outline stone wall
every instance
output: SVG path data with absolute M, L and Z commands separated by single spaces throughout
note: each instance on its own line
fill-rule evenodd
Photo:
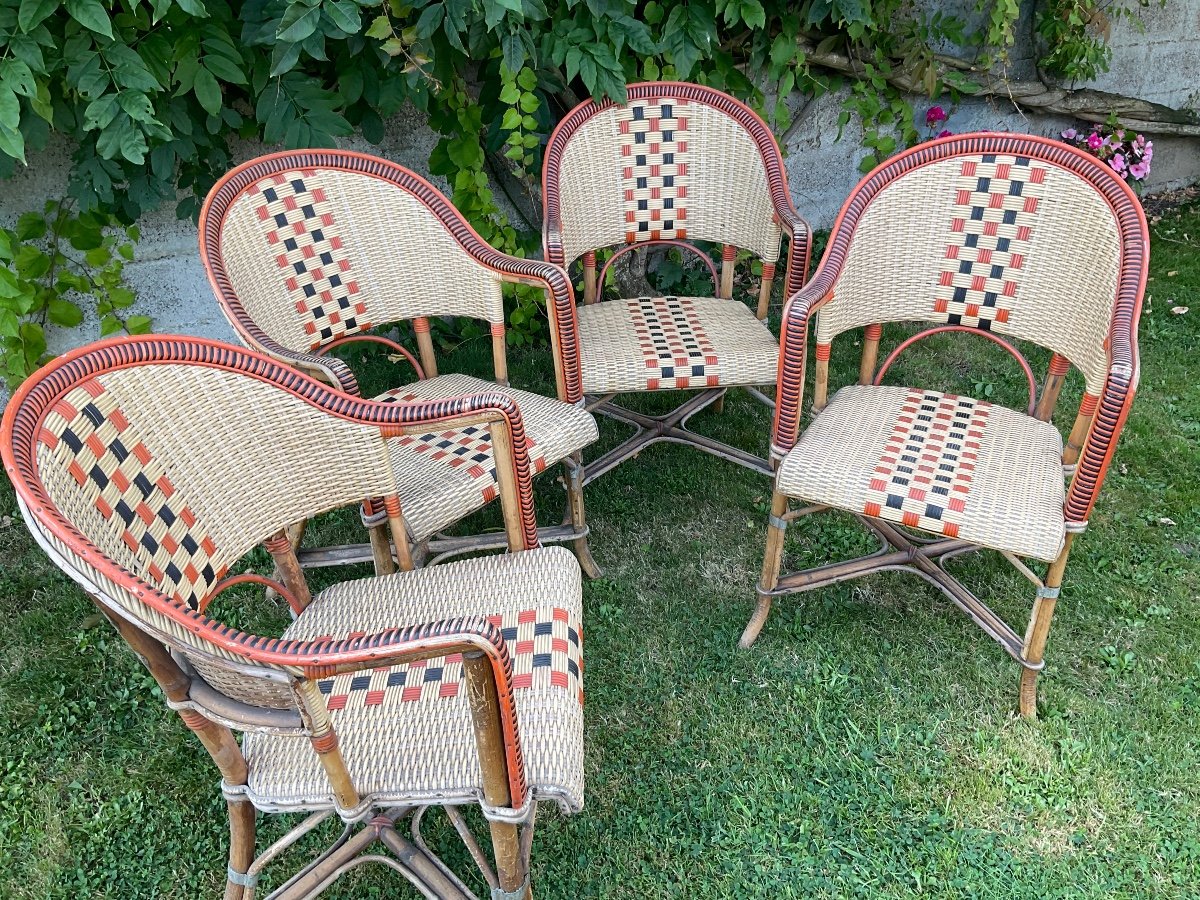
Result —
M 192 223 L 178 221 L 170 207 L 145 216 L 135 261 L 127 266 L 128 279 L 139 297 L 137 311 L 152 315 L 157 333 L 180 333 L 230 340 L 233 333 L 218 311 L 198 258 L 196 229 Z M 1126 22 L 1114 24 L 1109 42 L 1114 54 L 1110 71 L 1089 86 L 1172 105 L 1194 107 L 1200 98 L 1200 0 L 1169 0 L 1167 6 L 1144 10 L 1145 32 Z M 808 106 L 787 144 L 787 166 L 794 200 L 800 212 L 819 228 L 829 228 L 844 198 L 859 179 L 858 165 L 862 156 L 855 122 L 838 142 L 836 122 L 844 96 L 833 92 Z M 21 213 L 63 193 L 70 164 L 70 149 L 62 143 L 30 158 L 30 165 L 5 184 L 0 200 L 0 222 L 10 223 Z M 1006 101 L 992 99 L 966 100 L 954 108 L 947 127 L 958 133 L 975 130 L 1009 130 L 1052 135 L 1072 123 L 1060 117 L 1022 114 Z M 390 123 L 384 143 L 376 148 L 361 140 L 346 141 L 346 147 L 377 153 L 424 174 L 436 137 L 416 111 L 407 111 Z M 1156 155 L 1147 190 L 1171 188 L 1200 181 L 1200 139 L 1155 138 Z M 94 339 L 99 334 L 94 324 L 49 335 L 52 349 L 60 351 L 75 343 Z M 1013 76 L 1026 78 L 1032 71 L 1032 50 L 1027 40 L 1013 50 Z M 251 158 L 263 149 L 248 145 L 236 148 L 239 160 Z M 919 117 L 928 105 L 917 101 Z M 972 10 L 974 2 L 965 2 L 964 11 Z

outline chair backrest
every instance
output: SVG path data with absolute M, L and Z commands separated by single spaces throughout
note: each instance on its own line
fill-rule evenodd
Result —
M 310 379 L 255 353 L 210 341 L 158 336 L 111 341 L 77 350 L 35 373 L 12 398 L 4 416 L 2 453 L 30 529 L 55 560 L 105 608 L 182 653 L 229 697 L 257 706 L 286 707 L 293 705 L 281 674 L 246 662 L 222 646 L 223 627 L 203 614 L 204 603 L 233 563 L 287 524 L 372 496 L 395 495 L 396 487 L 380 429 L 331 414 L 330 403 L 348 404 Z
M 700 85 L 665 82 L 630 85 L 627 104 L 584 102 L 565 117 L 551 136 L 546 150 L 543 183 L 547 230 L 560 238 L 564 258 L 550 261 L 568 266 L 590 250 L 653 240 L 702 240 L 750 250 L 770 265 L 778 260 L 782 235 L 776 201 L 791 206 L 780 151 L 767 126 L 750 108 L 724 93 Z
M 1148 236 L 1140 204 L 1122 180 L 1106 165 L 1075 149 L 1050 139 L 1010 134 L 970 134 L 933 141 L 889 160 L 865 178 L 846 202 L 835 225 L 821 270 L 831 272 L 816 323 L 818 357 L 835 336 L 851 328 L 901 320 L 965 326 L 1033 342 L 1070 361 L 1083 375 L 1089 396 L 1101 396 L 1113 361 L 1136 362 L 1136 323 L 1147 266 Z
M 200 250 L 222 309 L 238 332 L 253 339 L 258 328 L 288 350 L 310 352 L 376 325 L 435 316 L 465 316 L 485 320 L 501 330 L 504 323 L 502 278 L 476 257 L 481 252 L 493 252 L 442 194 L 423 179 L 400 166 L 370 155 L 338 150 L 303 150 L 272 154 L 247 162 L 228 173 L 210 192 L 200 217 Z

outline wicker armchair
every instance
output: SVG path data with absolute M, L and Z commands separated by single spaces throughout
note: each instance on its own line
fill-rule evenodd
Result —
M 430 897 L 471 897 L 463 882 L 427 847 L 419 828 L 427 806 L 443 806 L 497 897 L 525 897 L 536 802 L 551 799 L 571 813 L 583 802 L 580 569 L 564 547 L 538 549 L 530 484 L 532 466 L 520 410 L 511 397 L 500 393 L 399 405 L 355 400 L 256 353 L 187 338 L 147 337 L 105 342 L 58 359 L 23 384 L 4 413 L 2 452 L 23 516 L 49 557 L 83 587 L 155 676 L 168 702 L 208 750 L 220 771 L 232 829 L 226 900 L 252 900 L 263 866 L 333 815 L 347 823 L 342 837 L 269 896 L 279 898 L 314 897 L 343 871 L 372 860 L 394 867 Z M 391 440 L 430 429 L 467 427 L 490 431 L 511 553 L 333 585 L 311 597 L 283 524 L 372 496 L 382 497 L 393 529 L 401 528 L 397 480 L 389 460 Z M 242 633 L 208 616 L 209 603 L 230 585 L 269 578 L 226 573 L 260 541 L 272 552 L 284 577 L 273 586 L 291 605 L 295 620 L 279 638 Z M 256 811 L 310 814 L 283 838 L 255 856 Z M 456 806 L 478 803 L 489 821 L 495 861 L 492 867 Z
M 366 340 L 384 345 L 419 378 L 374 398 L 386 402 L 420 402 L 498 390 L 518 402 L 526 424 L 531 463 L 536 472 L 561 461 L 568 500 L 565 525 L 541 529 L 543 542 L 570 541 L 588 574 L 598 574 L 588 549 L 579 451 L 597 438 L 596 422 L 583 408 L 573 330 L 573 289 L 558 266 L 504 255 L 483 241 L 439 191 L 408 170 L 379 158 L 344 151 L 306 150 L 267 155 L 238 166 L 213 187 L 200 214 L 200 250 L 221 309 L 244 343 L 350 394 L 360 393 L 354 374 L 340 359 L 324 355 L 334 347 Z M 489 449 L 474 428 L 409 436 L 390 445 L 404 509 L 407 540 L 393 548 L 402 568 L 466 552 L 503 546 L 503 536 L 444 537 L 440 532 L 498 496 Z M 551 310 L 557 400 L 508 387 L 502 288 L 508 282 L 545 288 Z M 462 315 L 490 323 L 495 383 L 459 374 L 439 375 L 429 318 Z M 300 551 L 307 566 L 374 560 L 379 573 L 392 571 L 384 509 L 368 500 L 363 519 L 370 528 L 371 546 Z M 406 320 L 411 320 L 420 358 L 373 329 Z M 302 524 L 291 533 L 298 545 Z
M 1137 325 L 1147 272 L 1148 231 L 1138 199 L 1104 163 L 1057 142 L 1025 136 L 982 134 L 948 138 L 919 146 L 888 161 L 865 178 L 842 207 L 824 258 L 809 285 L 790 299 L 785 311 L 772 452 L 779 462 L 756 610 L 740 642 L 746 647 L 756 639 L 775 597 L 889 569 L 911 571 L 939 588 L 1021 665 L 1020 710 L 1036 716 L 1036 683 L 1072 539 L 1085 529 L 1138 382 Z M 984 401 L 917 387 L 886 387 L 880 382 L 895 356 L 917 339 L 949 331 L 986 338 L 1013 354 L 1027 377 L 1030 404 L 1023 413 Z M 882 543 L 874 555 L 779 577 L 787 522 L 825 507 L 854 512 Z M 1036 599 L 1023 637 L 943 568 L 946 559 L 980 548 L 998 550 L 1035 585 Z M 860 380 L 828 397 L 830 346 L 836 335 L 864 328 Z M 1085 391 L 1066 443 L 1050 420 L 1071 365 L 1082 374 Z M 901 343 L 876 371 L 882 323 L 906 320 L 933 326 Z M 800 433 L 808 326 L 816 315 L 814 420 Z M 1032 369 L 1004 335 L 1053 351 L 1039 396 Z M 1036 574 L 1025 559 L 1046 563 L 1045 575 Z M 792 497 L 804 505 L 790 511 Z
M 586 295 L 576 318 L 562 317 L 560 332 L 571 331 L 580 362 L 582 387 L 592 409 L 635 427 L 635 435 L 588 466 L 587 481 L 600 476 L 650 444 L 663 440 L 685 443 L 768 475 L 768 461 L 687 429 L 688 418 L 711 404 L 718 410 L 729 386 L 745 387 L 767 404 L 774 402 L 754 387 L 774 383 L 778 344 L 765 322 L 783 234 L 789 237 L 785 284 L 789 295 L 802 286 L 808 263 L 811 232 L 792 206 L 779 149 L 767 126 L 745 105 L 714 89 L 686 83 L 631 84 L 626 105 L 586 102 L 575 108 L 556 128 L 547 145 L 543 180 L 545 258 L 567 268 L 581 259 Z M 715 296 L 600 299 L 607 268 L 618 255 L 655 243 L 670 245 L 698 254 L 712 271 Z M 666 416 L 650 416 L 618 406 L 612 399 L 621 393 L 691 389 L 699 392 Z M 752 251 L 763 265 L 755 311 L 733 296 L 736 248 Z M 716 242 L 724 247 L 720 275 L 706 253 L 688 241 Z M 598 274 L 596 250 L 619 247 Z

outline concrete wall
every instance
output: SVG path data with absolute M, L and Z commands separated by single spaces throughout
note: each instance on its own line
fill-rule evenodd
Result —
M 155 331 L 233 340 L 232 332 L 217 309 L 198 258 L 196 228 L 189 222 L 178 221 L 170 207 L 145 216 L 135 261 L 126 266 L 128 279 L 139 298 L 137 311 L 153 316 Z M 1173 0 L 1165 7 L 1144 10 L 1145 32 L 1124 21 L 1114 24 L 1109 41 L 1114 53 L 1110 71 L 1091 86 L 1176 106 L 1194 107 L 1200 97 L 1200 0 Z M 832 93 L 809 105 L 787 147 L 787 169 L 796 206 L 818 229 L 830 226 L 844 198 L 859 180 L 858 164 L 863 154 L 858 145 L 857 123 L 852 122 L 838 142 L 836 121 L 845 95 Z M 61 142 L 39 155 L 31 156 L 29 166 L 4 185 L 0 200 L 0 223 L 9 224 L 24 210 L 40 207 L 45 199 L 62 195 L 70 167 L 70 148 Z M 1027 116 L 996 98 L 965 101 L 956 107 L 941 102 L 952 114 L 947 127 L 958 133 L 976 130 L 1009 130 L 1052 135 L 1071 124 L 1070 120 L 1048 116 Z M 377 153 L 424 174 L 436 136 L 418 114 L 410 109 L 391 122 L 383 145 L 375 148 L 360 139 L 346 141 L 345 147 Z M 1200 139 L 1156 138 L 1154 164 L 1147 190 L 1171 188 L 1200 180 Z M 80 328 L 48 335 L 53 351 L 99 336 L 92 322 Z M 1026 40 L 1013 49 L 1011 67 L 1014 77 L 1030 76 L 1034 52 Z M 235 149 L 238 159 L 249 159 L 263 150 L 246 144 Z M 975 0 L 964 0 L 962 12 L 972 15 Z M 917 100 L 919 119 L 929 104 Z

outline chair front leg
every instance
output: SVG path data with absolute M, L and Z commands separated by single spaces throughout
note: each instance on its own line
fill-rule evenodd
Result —
M 1051 565 L 1044 582 L 1045 586 L 1039 589 L 1025 637 L 1022 656 L 1025 661 L 1036 665 L 1044 661 L 1044 651 L 1074 533 L 1068 533 L 1059 556 Z M 1024 668 L 1021 675 L 1019 701 L 1020 712 L 1023 717 L 1034 720 L 1037 716 L 1037 683 L 1040 670 Z
M 777 586 L 782 560 L 787 523 L 784 517 L 787 513 L 788 497 L 777 490 L 773 492 L 771 511 L 769 518 L 766 547 L 762 570 L 758 587 L 757 605 L 739 641 L 739 647 L 743 649 L 749 648 L 759 636 L 771 609 L 772 599 L 768 593 Z
M 255 877 L 247 874 L 254 859 L 256 824 L 256 811 L 250 801 L 243 799 L 236 800 L 230 799 L 228 803 L 228 809 L 230 829 L 230 846 L 226 885 L 224 900 L 252 900 L 255 890 Z
M 576 533 L 585 532 L 587 527 L 583 488 L 584 470 L 581 450 L 562 460 L 564 471 L 564 484 L 568 500 L 567 514 L 569 522 Z M 591 555 L 587 534 L 572 540 L 572 547 L 582 570 L 589 579 L 600 578 L 602 571 Z

